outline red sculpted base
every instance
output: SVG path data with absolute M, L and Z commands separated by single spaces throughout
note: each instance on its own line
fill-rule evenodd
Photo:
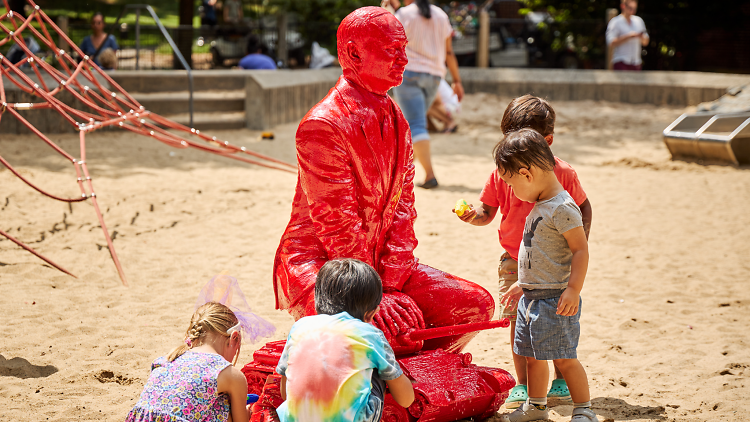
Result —
M 399 356 L 397 360 L 405 374 L 411 381 L 415 391 L 415 402 L 406 409 L 398 405 L 390 394 L 386 393 L 382 420 L 390 422 L 405 422 L 424 421 L 447 422 L 469 418 L 483 420 L 494 415 L 507 398 L 510 390 L 515 384 L 513 377 L 505 370 L 474 365 L 470 353 L 450 353 L 439 349 L 422 352 L 417 351 Z M 252 408 L 252 422 L 262 422 L 273 420 L 275 409 L 283 403 L 280 393 L 280 376 L 274 373 L 284 348 L 285 341 L 270 342 L 253 354 L 254 360 L 242 369 L 248 381 L 248 394 L 260 394 L 260 398 Z M 510 326 L 509 319 L 452 327 L 417 330 L 407 335 L 416 340 L 422 340 L 486 329 Z

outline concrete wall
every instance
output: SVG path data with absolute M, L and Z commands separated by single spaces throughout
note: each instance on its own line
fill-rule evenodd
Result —
M 750 83 L 750 76 L 742 75 L 690 72 L 615 72 L 600 70 L 525 69 L 495 68 L 487 69 L 462 68 L 461 73 L 466 93 L 486 92 L 506 96 L 516 96 L 531 93 L 556 101 L 571 100 L 588 100 L 684 106 L 715 100 L 725 93 L 727 88 Z M 334 85 L 342 72 L 337 68 L 318 70 L 245 71 L 231 70 L 194 71 L 194 90 L 199 91 L 245 91 L 244 108 L 246 127 L 255 130 L 268 129 L 280 124 L 299 121 L 309 109 L 322 99 Z M 110 74 L 117 83 L 129 92 L 149 93 L 187 91 L 187 75 L 185 71 L 117 71 Z M 76 130 L 52 110 L 22 111 L 44 134 Z M 9 102 L 32 102 L 32 97 L 14 88 L 13 84 L 3 81 Z M 0 123 L 0 133 L 28 133 L 12 117 L 5 115 Z M 68 92 L 61 99 L 72 101 Z
M 299 121 L 313 106 L 323 99 L 342 74 L 340 68 L 329 68 L 318 70 L 304 70 L 269 72 L 258 71 L 248 72 L 245 87 L 245 108 L 247 128 L 259 130 L 268 129 L 280 124 Z
M 750 75 L 740 75 L 694 72 L 666 72 L 662 71 L 620 72 L 597 70 L 527 69 L 493 68 L 491 69 L 461 68 L 462 82 L 466 93 L 484 92 L 513 97 L 529 93 L 555 101 L 565 101 L 588 100 L 684 106 L 695 105 L 705 101 L 712 101 L 726 93 L 727 88 L 750 83 Z
M 188 81 L 187 72 L 183 70 L 159 70 L 155 71 L 114 71 L 109 73 L 116 83 L 129 92 L 151 93 L 188 91 Z M 234 70 L 198 70 L 192 72 L 193 78 L 194 91 L 209 91 L 240 90 L 244 89 L 244 75 L 249 72 Z

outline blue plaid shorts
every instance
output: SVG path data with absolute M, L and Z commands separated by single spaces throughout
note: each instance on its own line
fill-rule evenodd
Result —
M 513 350 L 516 354 L 527 357 L 532 357 L 538 360 L 572 359 L 577 358 L 577 349 L 580 333 L 580 326 L 579 322 L 581 311 L 582 300 L 579 299 L 578 314 L 571 316 L 563 316 L 555 314 L 559 297 L 546 299 L 530 300 L 524 295 L 519 302 L 517 313 Z

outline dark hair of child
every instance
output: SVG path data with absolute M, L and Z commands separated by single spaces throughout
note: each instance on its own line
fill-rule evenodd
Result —
M 355 318 L 364 320 L 366 314 L 376 309 L 381 302 L 383 292 L 381 279 L 375 270 L 364 262 L 354 259 L 338 259 L 328 261 L 320 270 L 317 276 L 314 292 L 316 313 L 333 315 L 345 311 Z
M 501 123 L 501 131 L 505 134 L 525 128 L 530 128 L 535 130 L 540 133 L 543 137 L 553 134 L 556 115 L 554 110 L 546 100 L 532 95 L 527 94 L 512 100 L 507 107 L 503 115 Z
M 540 133 L 532 129 L 522 129 L 517 131 L 506 134 L 503 140 L 498 143 L 493 150 L 493 155 L 496 165 L 503 175 L 510 173 L 511 175 L 518 174 L 521 168 L 527 168 L 536 167 L 548 171 L 554 171 L 555 165 L 555 158 L 548 144 Z
M 246 48 L 246 53 L 249 54 L 256 54 L 263 49 L 260 40 L 258 36 L 254 34 L 251 34 L 248 38 L 248 40 Z

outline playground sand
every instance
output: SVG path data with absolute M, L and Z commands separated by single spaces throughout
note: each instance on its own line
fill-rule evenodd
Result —
M 77 279 L 60 273 L 6 240 L 0 241 L 0 312 L 3 330 L 0 336 L 0 421 L 122 420 L 135 403 L 148 376 L 150 362 L 180 344 L 200 287 L 221 270 L 238 277 L 253 309 L 278 326 L 273 340 L 284 339 L 293 321 L 286 313 L 275 310 L 271 276 L 274 252 L 289 215 L 296 176 L 194 151 L 174 150 L 152 140 L 113 130 L 88 136 L 88 160 L 100 204 L 131 287 L 125 288 L 119 281 L 90 203 L 65 204 L 45 198 L 0 168 L 0 227 L 77 275 Z M 750 274 L 750 170 L 741 168 L 672 161 L 661 140 L 660 131 L 683 111 L 677 108 L 592 102 L 554 102 L 558 117 L 553 151 L 575 167 L 593 206 L 590 267 L 583 293 L 582 331 L 579 354 L 590 379 L 593 407 L 601 421 L 685 420 L 743 420 L 750 395 L 750 296 L 747 285 Z M 456 135 L 434 135 L 432 146 L 440 188 L 431 192 L 417 189 L 417 256 L 425 263 L 470 279 L 495 292 L 497 261 L 502 252 L 497 239 L 497 221 L 485 228 L 462 224 L 450 211 L 459 197 L 475 204 L 493 165 L 489 154 L 498 137 L 501 114 L 509 99 L 480 94 L 467 96 Z M 1 136 L 0 151 L 22 174 L 57 195 L 79 196 L 72 167 L 34 136 Z M 257 133 L 243 130 L 214 133 L 223 139 L 293 162 L 294 124 L 277 127 L 274 141 L 259 141 Z M 478 364 L 512 369 L 507 329 L 480 333 L 467 349 Z M 78 156 L 77 135 L 52 135 L 68 151 Z M 572 410 L 570 406 L 552 407 L 551 420 L 568 421 Z M 240 363 L 247 363 L 258 344 L 243 346 Z

